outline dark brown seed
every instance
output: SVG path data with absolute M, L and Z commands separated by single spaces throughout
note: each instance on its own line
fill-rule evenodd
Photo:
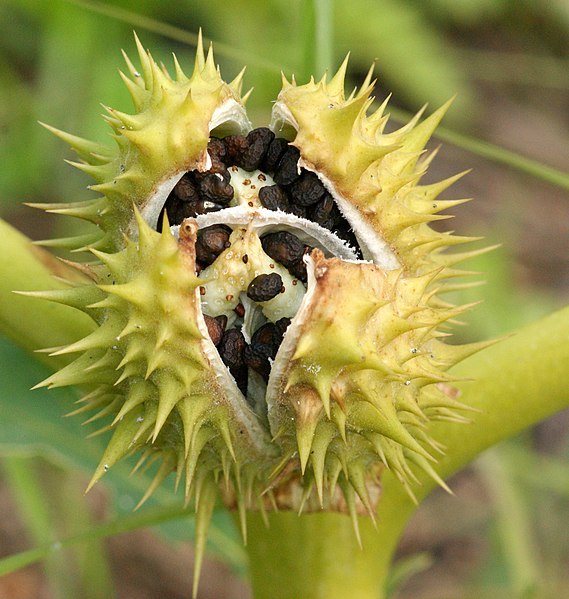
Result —
M 232 135 L 224 138 L 225 154 L 222 161 L 228 166 L 237 165 L 239 156 L 241 156 L 247 146 L 246 137 L 239 135 Z
M 302 258 L 296 262 L 288 266 L 287 268 L 291 275 L 292 275 L 304 283 L 308 282 L 307 281 L 307 266 Z M 303 256 L 310 253 L 314 249 L 310 246 L 305 245 L 303 248 Z
M 275 328 L 273 334 L 273 343 L 277 345 L 277 348 L 281 344 L 285 333 L 288 327 L 291 323 L 291 319 L 287 317 L 280 318 L 275 324 Z
M 250 345 L 245 349 L 243 354 L 244 362 L 251 368 L 263 376 L 264 380 L 268 382 L 271 366 L 271 361 L 275 358 L 280 345 L 282 342 L 284 333 L 292 321 L 288 318 L 281 318 L 276 323 L 268 322 L 257 329 L 252 336 Z
M 221 314 L 223 315 L 216 316 L 215 318 L 218 322 L 224 333 L 225 330 L 227 325 L 228 319 L 227 315 Z
M 243 318 L 245 314 L 245 309 L 242 303 L 240 301 L 234 309 L 234 311 L 238 317 Z
M 229 184 L 231 176 L 227 167 L 225 164 L 217 160 L 217 157 L 212 163 L 211 168 L 207 171 L 202 172 L 195 170 L 191 172 L 193 178 L 198 186 L 203 179 L 212 177 L 210 175 L 218 175 L 217 179 L 222 181 Z
M 196 202 L 199 198 L 196 184 L 191 174 L 186 172 L 176 184 L 172 190 L 175 197 L 184 202 Z
M 237 368 L 243 364 L 243 352 L 247 344 L 243 335 L 243 334 L 239 328 L 231 328 L 223 333 L 222 337 L 219 344 L 219 352 L 224 362 L 230 369 Z
M 206 214 L 206 213 L 218 211 L 226 207 L 224 205 L 208 200 L 201 200 L 201 199 L 196 202 L 189 203 L 184 203 L 178 206 L 177 209 L 179 216 L 177 221 L 172 221 L 171 224 L 180 224 L 185 218 L 194 217 L 200 214 Z M 167 214 L 170 214 L 169 210 Z
M 274 358 L 283 339 L 284 334 L 291 322 L 291 318 L 284 317 L 274 323 L 268 322 L 257 329 L 253 334 L 251 340 L 252 345 L 266 345 L 272 348 L 270 356 Z
M 251 340 L 251 345 L 258 345 L 260 344 L 269 346 L 274 347 L 275 334 L 276 328 L 276 324 L 271 322 L 267 322 L 259 327 L 253 334 Z
M 308 219 L 308 208 L 303 206 L 300 206 L 296 204 L 290 204 L 289 208 L 287 212 L 296 216 L 300 218 Z
M 192 171 L 193 176 L 198 184 L 202 179 L 208 175 L 215 174 L 221 175 L 226 183 L 230 183 L 230 175 L 226 165 L 223 161 L 226 155 L 226 147 L 223 139 L 212 138 L 208 144 L 208 153 L 210 156 L 212 164 L 208 171 L 201 172 L 196 170 Z
M 269 274 L 261 274 L 257 276 L 252 280 L 247 289 L 247 296 L 252 300 L 256 302 L 262 302 L 267 301 L 277 296 L 283 289 L 283 282 L 281 276 L 277 273 L 271 273 Z
M 216 317 L 212 317 L 204 314 L 204 318 L 208 331 L 209 335 L 213 343 L 216 347 L 220 342 L 224 332 L 227 322 L 227 317 L 223 315 Z
M 182 202 L 171 193 L 162 210 L 158 220 L 158 230 L 161 230 L 161 226 L 163 225 L 163 219 L 164 213 L 167 213 L 168 219 L 170 225 L 179 225 L 186 218 L 193 217 L 196 215 L 195 204 L 190 202 Z
M 307 171 L 303 171 L 300 177 L 293 182 L 290 189 L 291 201 L 296 204 L 302 206 L 311 206 L 319 201 L 326 191 L 324 186 L 315 173 Z
M 289 208 L 289 201 L 286 193 L 283 188 L 278 185 L 263 186 L 259 191 L 259 199 L 263 207 L 272 210 L 279 210 L 287 212 Z
M 207 266 L 213 263 L 218 256 L 230 245 L 229 238 L 231 234 L 231 230 L 228 226 L 219 224 L 207 227 L 198 231 L 196 243 L 196 260 L 203 267 Z
M 280 231 L 273 233 L 269 233 L 261 238 L 261 242 L 263 249 L 268 256 L 287 267 L 301 260 L 303 255 L 305 246 L 295 235 L 287 231 Z
M 288 269 L 291 275 L 295 277 L 302 282 L 305 283 L 307 282 L 307 269 L 306 265 L 303 260 L 299 260 L 299 261 L 289 266 Z
M 223 361 L 232 373 L 236 372 L 244 365 L 243 356 L 243 352 L 247 344 L 241 330 L 237 328 L 232 328 L 225 331 L 222 336 L 218 346 L 218 351 Z
M 300 153 L 298 149 L 292 146 L 288 146 L 278 163 L 273 178 L 276 184 L 283 185 L 289 185 L 299 178 L 298 167 L 298 161 L 300 157 Z
M 224 140 L 219 138 L 212 137 L 209 142 L 207 150 L 214 164 L 217 161 L 223 162 L 226 155 L 226 146 Z
M 288 147 L 288 141 L 283 138 L 275 138 L 269 145 L 262 167 L 263 170 L 270 173 L 275 171 L 278 163 Z
M 198 193 L 203 200 L 208 200 L 220 204 L 228 204 L 233 197 L 234 193 L 234 189 L 223 177 L 222 173 L 207 173 L 197 181 Z
M 247 345 L 244 337 L 240 329 L 233 328 L 225 331 L 218 346 L 218 351 L 222 360 L 227 367 L 234 378 L 239 388 L 245 396 L 247 392 L 247 367 L 243 359 L 243 353 Z
M 266 154 L 270 144 L 275 137 L 274 133 L 268 128 L 263 127 L 254 129 L 247 135 L 245 146 L 240 154 L 237 158 L 236 164 L 248 172 L 258 169 Z
M 313 206 L 309 212 L 309 216 L 310 220 L 330 230 L 332 230 L 339 221 L 343 218 L 331 195 L 327 192 L 320 201 Z
M 243 367 L 235 377 L 236 382 L 238 387 L 249 403 L 251 403 L 247 396 L 248 384 L 248 370 L 245 364 Z
M 246 347 L 243 353 L 243 359 L 246 365 L 261 375 L 266 382 L 268 380 L 270 374 L 271 366 L 269 359 L 273 358 L 271 345 L 259 344 L 256 345 L 252 343 Z

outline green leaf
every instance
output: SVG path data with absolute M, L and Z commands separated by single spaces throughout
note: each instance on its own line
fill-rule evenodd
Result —
M 98 464 L 105 445 L 105 436 L 85 439 L 90 430 L 82 426 L 78 418 L 63 418 L 64 414 L 72 409 L 72 403 L 79 395 L 70 389 L 28 391 L 30 387 L 46 377 L 49 371 L 12 343 L 0 338 L 0 414 L 0 454 L 22 456 L 41 456 L 59 466 L 80 471 L 90 477 Z M 116 465 L 105 475 L 103 484 L 111 491 L 115 499 L 114 505 L 119 516 L 118 521 L 132 510 L 150 483 L 152 472 L 139 473 L 130 477 L 131 466 L 124 462 Z M 217 510 L 214 514 L 210 528 L 209 549 L 236 569 L 242 569 L 244 562 L 243 551 L 235 526 L 225 510 Z M 158 488 L 147 503 L 149 507 L 158 506 L 177 517 L 189 514 L 188 510 L 183 508 L 183 498 L 173 492 L 173 483 L 170 487 L 165 484 Z M 164 529 L 170 537 L 188 541 L 193 538 L 194 527 L 192 518 L 185 518 L 183 526 L 168 527 Z M 169 518 L 160 516 L 160 522 L 166 522 Z M 45 555 L 45 546 L 40 552 L 41 556 Z
M 528 506 L 521 487 L 514 479 L 508 457 L 508 453 L 502 453 L 498 447 L 480 457 L 477 461 L 477 470 L 481 473 L 496 516 L 496 527 L 510 581 L 509 585 L 513 588 L 516 597 L 538 597 L 534 594 L 540 585 L 540 572 L 539 551 L 531 527 Z
M 335 14 L 337 49 L 343 51 L 351 51 L 352 65 L 365 72 L 373 59 L 377 60 L 381 84 L 386 93 L 393 91 L 411 106 L 420 106 L 427 102 L 437 107 L 457 93 L 457 107 L 460 107 L 447 117 L 456 121 L 468 119 L 474 107 L 474 95 L 467 78 L 467 73 L 462 69 L 449 44 L 420 8 L 398 0 L 354 0 L 350 2 L 337 2 Z
M 62 470 L 40 458 L 23 458 L 6 456 L 3 460 L 3 468 L 7 483 L 17 510 L 29 536 L 35 545 L 50 545 L 57 537 L 59 528 L 69 533 L 75 533 L 91 525 L 92 514 L 84 496 L 76 493 L 77 483 L 82 484 L 74 471 Z M 61 553 L 47 556 L 43 566 L 52 595 L 58 597 L 80 596 L 86 599 L 111 599 L 116 597 L 109 564 L 104 546 L 98 539 Z M 97 585 L 91 585 L 94 575 L 97 580 Z

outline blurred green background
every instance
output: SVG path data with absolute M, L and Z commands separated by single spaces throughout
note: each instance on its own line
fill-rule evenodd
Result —
M 444 126 L 465 136 L 461 147 L 444 142 L 428 177 L 434 181 L 471 167 L 473 171 L 447 192 L 447 198 L 474 197 L 451 223 L 460 233 L 483 236 L 502 247 L 468 266 L 484 272 L 485 285 L 468 292 L 468 299 L 485 301 L 465 318 L 470 325 L 456 334 L 464 339 L 481 339 L 506 333 L 564 304 L 569 296 L 569 201 L 567 190 L 476 155 L 472 140 L 483 139 L 566 172 L 569 164 L 569 0 L 353 0 L 346 2 L 291 0 L 177 1 L 2 0 L 0 10 L 0 215 L 36 240 L 63 233 L 73 224 L 24 207 L 23 202 L 53 202 L 90 197 L 86 177 L 63 162 L 75 156 L 36 122 L 41 121 L 86 137 L 110 142 L 100 103 L 128 111 L 131 105 L 117 71 L 125 66 L 119 50 L 124 49 L 134 59 L 133 29 L 155 56 L 170 68 L 172 51 L 190 72 L 199 27 L 213 44 L 223 77 L 229 81 L 247 64 L 245 87 L 255 87 L 247 108 L 255 126 L 266 124 L 280 84 L 280 70 L 303 83 L 312 73 L 319 78 L 327 66 L 336 67 L 350 50 L 349 82 L 356 86 L 374 61 L 379 101 L 392 93 L 392 106 L 412 113 L 428 102 L 430 110 L 457 94 Z M 569 458 L 568 414 L 562 414 L 523 436 L 495 449 L 451 482 L 457 498 L 434 493 L 416 515 L 403 542 L 393 580 L 394 597 L 410 599 L 492 598 L 557 598 L 569 596 Z M 84 431 L 76 419 L 61 419 L 74 395 L 26 391 L 42 377 L 41 367 L 6 340 L 1 347 L 0 376 L 1 390 L 0 453 L 5 456 L 0 497 L 0 550 L 4 556 L 63 538 L 130 511 L 145 480 L 125 478 L 126 468 L 117 472 L 107 485 L 85 501 L 81 492 L 100 451 L 100 440 L 81 441 Z M 188 543 L 179 543 L 192 534 L 191 520 L 174 520 L 157 535 L 142 531 L 126 534 L 104 544 L 96 539 L 60 559 L 53 550 L 43 566 L 32 566 L 0 578 L 0 599 L 80 597 L 188 597 L 192 554 Z M 221 511 L 215 522 L 210 549 L 217 558 L 206 566 L 200 597 L 248 598 L 247 584 L 228 571 L 244 572 L 244 557 L 230 519 Z M 168 488 L 156 496 L 149 510 L 180 505 Z M 167 512 L 150 513 L 150 523 L 170 519 Z

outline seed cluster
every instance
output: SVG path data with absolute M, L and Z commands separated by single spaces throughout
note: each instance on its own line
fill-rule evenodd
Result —
M 212 138 L 207 147 L 212 163 L 210 170 L 202 173 L 196 170 L 187 172 L 174 187 L 164 206 L 171 224 L 179 224 L 186 218 L 227 208 L 234 196 L 234 190 L 230 183 L 231 177 L 230 169 L 235 166 L 249 172 L 260 170 L 271 175 L 276 184 L 260 187 L 259 200 L 262 206 L 270 210 L 279 210 L 310 220 L 331 231 L 359 252 L 359 247 L 351 227 L 316 174 L 298 166 L 300 155 L 298 149 L 290 145 L 286 139 L 277 137 L 267 128 L 258 128 L 252 130 L 247 136 L 233 135 L 222 138 Z
M 238 169 L 250 173 L 261 170 L 257 177 L 262 183 L 258 192 L 258 202 L 266 209 L 288 213 L 313 222 L 331 231 L 350 245 L 362 256 L 354 234 L 330 194 L 316 174 L 298 166 L 300 155 L 299 150 L 266 128 L 259 128 L 251 131 L 247 136 L 233 135 L 222 138 L 212 138 L 207 146 L 212 166 L 207 172 L 191 171 L 185 173 L 172 190 L 164 206 L 171 224 L 179 224 L 186 218 L 217 211 L 238 204 L 230 178 Z M 233 310 L 234 317 L 204 315 L 209 335 L 219 354 L 242 392 L 247 395 L 249 373 L 254 370 L 267 383 L 271 368 L 284 334 L 290 323 L 290 318 L 281 318 L 275 322 L 265 322 L 253 332 L 249 344 L 242 330 L 246 309 L 240 301 Z M 307 272 L 303 257 L 313 249 L 290 231 L 282 230 L 267 233 L 259 237 L 264 253 L 291 273 L 293 285 L 307 282 Z M 196 269 L 199 273 L 214 263 L 221 254 L 231 246 L 232 228 L 222 223 L 199 229 L 196 242 Z M 254 303 L 266 302 L 285 292 L 283 278 L 276 272 L 260 273 L 251 280 L 246 290 L 247 297 Z M 245 254 L 240 257 L 244 264 L 248 264 L 249 256 Z M 275 184 L 264 185 L 268 175 Z M 226 299 L 234 301 L 234 294 Z
M 240 327 L 225 329 L 227 322 L 227 316 L 212 317 L 204 315 L 209 334 L 222 360 L 229 370 L 243 394 L 247 395 L 248 376 L 249 368 L 261 375 L 264 381 L 268 382 L 272 361 L 275 357 L 282 341 L 286 330 L 292 321 L 288 318 L 281 318 L 276 323 L 268 322 L 260 326 L 253 335 L 248 345 Z

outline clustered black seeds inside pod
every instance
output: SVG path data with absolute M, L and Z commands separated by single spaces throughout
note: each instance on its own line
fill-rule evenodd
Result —
M 287 291 L 287 286 L 296 286 L 304 292 L 308 280 L 304 256 L 318 244 L 310 245 L 301 240 L 305 221 L 292 219 L 296 224 L 291 225 L 291 216 L 307 220 L 332 233 L 353 250 L 355 256 L 361 258 L 362 254 L 353 230 L 339 209 L 334 199 L 316 174 L 298 166 L 300 152 L 285 139 L 277 136 L 267 128 L 257 128 L 246 136 L 232 135 L 222 138 L 212 137 L 207 147 L 212 166 L 207 172 L 189 171 L 182 176 L 169 194 L 157 224 L 160 228 L 166 211 L 170 225 L 180 225 L 184 219 L 232 208 L 263 209 L 287 214 L 282 230 L 277 226 L 260 235 L 260 243 L 266 258 L 266 272 L 258 272 L 239 293 L 229 292 L 225 295 L 227 310 L 221 314 L 212 309 L 206 284 L 202 288 L 202 306 L 209 335 L 223 361 L 235 379 L 242 392 L 247 395 L 249 375 L 252 370 L 267 383 L 272 364 L 293 314 L 279 314 L 278 310 L 269 317 L 256 307 L 264 305 Z M 199 276 L 206 268 L 209 276 L 216 263 L 230 257 L 231 239 L 238 226 L 233 224 L 220 223 L 200 228 L 196 243 L 196 270 Z M 248 265 L 249 255 L 244 254 L 232 257 Z M 229 271 L 220 267 L 221 277 Z M 273 269 L 284 267 L 280 274 Z

